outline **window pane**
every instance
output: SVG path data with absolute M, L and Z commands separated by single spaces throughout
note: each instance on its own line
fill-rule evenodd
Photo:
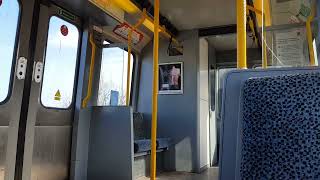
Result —
M 10 79 L 12 72 L 13 59 L 15 44 L 16 35 L 18 22 L 19 12 L 19 3 L 15 0 L 3 0 L 0 4 L 0 27 L 1 25 L 0 32 L 0 102 L 4 101 L 7 98 L 9 90 Z
M 71 104 L 73 97 L 73 93 L 76 68 L 77 56 L 79 33 L 78 29 L 73 25 L 55 16 L 50 18 L 48 37 L 47 47 L 46 51 L 45 64 L 41 97 L 41 102 L 45 107 L 62 108 L 68 108 Z
M 128 54 L 125 50 L 118 48 L 105 48 L 103 50 L 101 68 L 99 88 L 98 99 L 98 106 L 107 106 L 111 105 L 115 106 L 117 105 L 122 106 L 126 105 L 126 92 L 127 74 L 128 64 L 127 66 L 128 58 Z M 131 66 L 130 70 L 132 76 L 133 65 L 133 56 L 131 55 Z M 131 75 L 130 84 L 131 86 L 132 77 Z

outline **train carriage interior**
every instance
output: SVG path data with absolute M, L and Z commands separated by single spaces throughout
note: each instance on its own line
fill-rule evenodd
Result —
M 318 60 L 320 56 L 320 2 L 315 0 L 122 0 L 0 0 L 0 180 L 178 180 L 301 179 L 320 179 L 320 72 Z

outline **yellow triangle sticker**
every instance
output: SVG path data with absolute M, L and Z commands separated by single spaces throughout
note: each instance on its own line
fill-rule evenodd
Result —
M 59 101 L 61 100 L 61 94 L 59 90 L 55 93 L 55 95 L 54 100 Z

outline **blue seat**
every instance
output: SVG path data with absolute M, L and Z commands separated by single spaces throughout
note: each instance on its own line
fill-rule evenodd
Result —
M 220 179 L 224 180 L 241 179 L 319 179 L 320 171 L 320 142 L 317 141 L 320 137 L 320 78 L 319 69 L 315 68 L 284 68 L 281 69 L 231 71 L 226 77 L 223 91 L 222 114 L 222 126 L 220 168 Z

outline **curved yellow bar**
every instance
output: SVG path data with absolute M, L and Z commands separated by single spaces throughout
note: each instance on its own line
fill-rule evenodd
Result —
M 96 50 L 96 44 L 94 42 L 93 35 L 91 32 L 89 39 L 91 46 L 92 50 L 91 55 L 91 60 L 89 73 L 89 77 L 87 89 L 87 94 L 83 101 L 82 102 L 82 108 L 86 108 L 89 101 L 92 95 L 92 85 L 94 69 L 95 60 Z
M 131 28 L 128 34 L 128 53 L 127 76 L 126 93 L 126 106 L 129 106 L 130 104 L 130 86 L 131 80 L 130 82 L 131 76 L 131 70 L 130 72 L 131 66 L 131 61 L 132 43 L 132 35 L 133 31 L 139 27 L 144 21 L 146 18 L 146 10 L 144 9 L 141 17 L 137 23 L 135 24 L 133 28 Z
M 130 82 L 131 74 L 131 70 L 130 72 L 131 66 L 131 60 L 132 44 L 132 34 L 133 30 L 130 30 L 128 34 L 128 54 L 127 71 L 127 75 L 126 92 L 126 106 L 129 106 L 130 104 L 130 86 L 131 80 Z
M 311 14 L 308 18 L 306 23 L 307 37 L 309 53 L 310 63 L 311 66 L 315 66 L 316 65 L 315 58 L 313 43 L 313 39 L 311 23 L 313 21 L 315 14 L 315 6 L 312 10 Z

